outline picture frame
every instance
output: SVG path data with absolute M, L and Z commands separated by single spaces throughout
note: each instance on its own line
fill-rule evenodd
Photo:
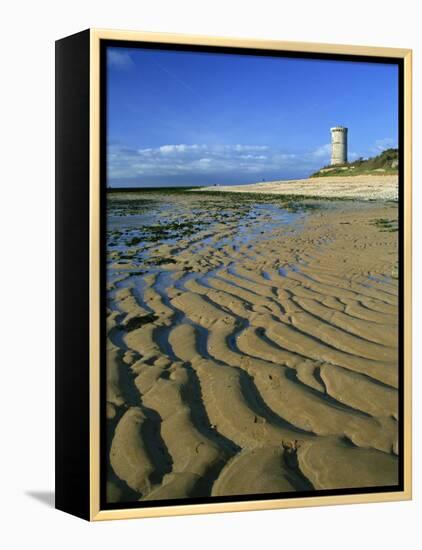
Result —
M 412 125 L 411 50 L 405 49 L 260 40 L 92 29 L 56 41 L 56 508 L 90 521 L 161 516 L 406 500 L 411 498 L 411 229 Z M 377 379 L 377 370 L 355 371 L 387 392 L 396 392 L 397 412 L 376 414 L 371 410 L 361 410 L 357 404 L 324 390 L 306 387 L 311 399 L 329 401 L 335 410 L 349 407 L 348 414 L 372 419 L 380 425 L 396 426 L 399 444 L 389 452 L 380 442 L 373 450 L 363 435 L 359 443 L 345 436 L 348 445 L 386 455 L 397 464 L 397 479 L 394 485 L 382 482 L 352 487 L 339 486 L 326 489 L 294 489 L 294 482 L 284 473 L 283 484 L 290 480 L 292 489 L 259 493 L 210 493 L 209 483 L 202 493 L 197 489 L 183 497 L 171 496 L 147 499 L 174 471 L 175 459 L 171 455 L 169 468 L 157 479 L 143 473 L 142 484 L 147 478 L 148 488 L 137 482 L 130 485 L 131 473 L 119 482 L 130 486 L 132 501 L 108 499 L 107 486 L 112 437 L 107 430 L 107 324 L 107 273 L 106 254 L 110 251 L 106 239 L 110 167 L 107 163 L 110 121 L 110 99 L 106 94 L 111 81 L 107 61 L 107 47 L 138 51 L 183 53 L 240 59 L 275 60 L 340 62 L 344 64 L 389 65 L 397 67 L 397 164 L 398 198 L 391 207 L 397 209 L 397 223 L 379 216 L 374 222 L 383 233 L 380 238 L 397 238 L 397 282 L 389 281 L 397 290 L 398 301 L 396 317 L 392 321 L 397 323 L 397 385 L 383 376 Z M 283 460 L 303 460 L 295 447 L 300 436 L 295 440 L 275 440 Z M 130 430 L 140 429 L 143 417 L 139 407 L 113 404 L 111 416 L 137 408 Z M 160 69 L 190 93 L 191 84 L 173 72 L 172 65 Z M 318 431 L 313 424 L 304 440 L 333 435 L 328 431 Z M 341 148 L 348 144 L 343 141 L 335 150 L 342 159 L 336 164 L 350 168 Z M 269 458 L 265 455 L 250 466 L 252 477 L 257 466 Z M 318 303 L 318 318 L 322 323 L 326 304 Z M 128 451 L 116 450 L 121 456 L 133 451 L 139 460 L 139 448 Z M 393 316 L 387 305 L 377 313 Z M 379 321 L 375 313 L 372 322 L 368 317 L 366 328 Z M 341 93 L 341 85 L 333 81 L 334 93 Z M 306 431 L 302 420 L 297 426 L 298 434 Z M 380 340 L 367 339 L 378 349 Z M 219 436 L 229 438 L 231 431 L 223 431 Z M 359 325 L 350 341 L 363 329 Z M 225 192 L 217 183 L 216 194 Z M 253 292 L 251 283 L 242 290 Z M 237 440 L 237 453 L 244 450 Z M 251 99 L 250 109 L 258 109 Z M 238 468 L 249 468 L 247 461 Z M 119 63 L 131 63 L 125 57 Z M 153 223 L 165 223 L 158 217 Z M 259 424 L 261 417 L 257 414 L 255 422 Z M 218 82 L 224 90 L 225 81 Z M 265 407 L 271 408 L 263 397 Z

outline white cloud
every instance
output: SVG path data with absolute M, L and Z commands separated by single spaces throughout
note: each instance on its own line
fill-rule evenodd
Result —
M 328 143 L 317 148 L 311 153 L 313 157 L 317 159 L 324 158 L 329 158 L 331 154 L 331 145 L 332 144 Z
M 376 140 L 373 147 L 372 148 L 372 152 L 376 154 L 378 154 L 387 149 L 392 148 L 397 148 L 397 140 L 394 139 L 389 137 L 387 137 L 380 139 Z
M 234 148 L 234 150 L 239 152 L 252 151 L 258 151 L 267 150 L 269 146 L 261 145 L 247 145 L 237 144 L 234 146 L 226 146 L 224 147 L 230 148 Z
M 314 149 L 300 154 L 287 152 L 264 145 L 236 144 L 230 145 L 182 144 L 167 144 L 154 148 L 132 149 L 113 144 L 108 148 L 108 176 L 111 180 L 115 179 L 151 177 L 194 176 L 197 174 L 215 176 L 214 175 L 235 177 L 250 174 L 252 178 L 260 179 L 270 174 L 283 178 L 284 174 L 297 172 L 310 173 L 324 165 L 329 161 L 330 153 L 330 144 L 325 144 Z
M 125 51 L 120 51 L 117 49 L 109 49 L 107 52 L 107 61 L 109 66 L 119 69 L 128 69 L 134 66 L 134 63 L 131 57 L 129 52 Z
M 159 147 L 158 150 L 161 154 L 165 155 L 169 154 L 171 155 L 175 153 L 188 153 L 194 151 L 202 150 L 206 147 L 195 144 L 194 145 L 178 144 L 174 145 L 164 145 Z

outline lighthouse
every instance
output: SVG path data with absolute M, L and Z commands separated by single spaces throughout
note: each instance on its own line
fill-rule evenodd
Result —
M 339 126 L 331 128 L 331 165 L 341 165 L 347 163 L 347 152 L 348 132 L 348 128 L 342 126 Z

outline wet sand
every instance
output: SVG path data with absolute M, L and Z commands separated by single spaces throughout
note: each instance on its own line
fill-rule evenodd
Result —
M 397 203 L 384 201 L 319 201 L 283 202 L 271 196 L 253 200 L 232 195 L 113 193 L 109 201 L 107 312 L 107 383 L 108 473 L 107 497 L 110 502 L 289 492 L 394 485 L 398 484 L 398 424 Z

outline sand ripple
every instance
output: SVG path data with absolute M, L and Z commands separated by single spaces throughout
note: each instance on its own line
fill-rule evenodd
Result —
M 107 383 L 109 451 L 110 456 L 108 494 L 110 500 L 152 500 L 264 493 L 276 493 L 398 484 L 398 339 L 397 330 L 398 284 L 391 276 L 397 254 L 397 236 L 374 227 L 372 219 L 396 215 L 395 206 L 375 204 L 360 208 L 349 205 L 309 213 L 301 228 L 274 229 L 263 237 L 235 246 L 226 240 L 236 229 L 230 223 L 179 242 L 171 264 L 121 278 L 109 287 Z M 165 251 L 158 247 L 154 252 L 158 256 Z

